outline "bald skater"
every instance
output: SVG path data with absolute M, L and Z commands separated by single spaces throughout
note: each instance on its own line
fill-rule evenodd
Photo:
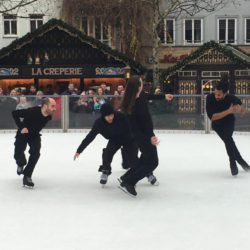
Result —
M 46 125 L 48 121 L 52 119 L 52 115 L 56 109 L 56 104 L 54 99 L 50 98 L 43 98 L 41 107 L 38 106 L 26 109 L 16 110 L 12 112 L 12 115 L 18 128 L 14 145 L 15 145 L 14 156 L 17 166 L 17 174 L 19 175 L 23 174 L 23 186 L 34 187 L 31 177 L 37 162 L 40 156 L 41 140 L 41 134 L 39 133 L 42 129 Z M 28 164 L 24 153 L 28 143 L 29 147 L 29 155 Z

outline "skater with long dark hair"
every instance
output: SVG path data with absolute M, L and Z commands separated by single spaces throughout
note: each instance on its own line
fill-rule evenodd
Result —
M 39 133 L 51 118 L 56 109 L 56 104 L 53 98 L 43 98 L 41 107 L 34 107 L 26 109 L 16 110 L 12 112 L 13 117 L 18 128 L 16 136 L 14 157 L 16 161 L 17 165 L 17 174 L 19 175 L 23 174 L 23 185 L 26 186 L 33 187 L 34 184 L 31 178 L 33 172 L 40 155 L 41 142 L 40 133 Z M 30 148 L 29 151 L 30 157 L 29 155 L 28 164 L 25 155 L 25 150 L 28 144 Z M 27 166 L 24 168 L 25 164 Z
M 151 116 L 148 109 L 148 99 L 161 99 L 164 98 L 169 101 L 172 100 L 173 96 L 169 94 L 163 95 L 164 96 L 156 95 L 155 97 L 152 95 L 148 96 L 143 90 L 143 82 L 141 77 L 137 76 L 133 76 L 128 80 L 124 96 L 122 100 L 121 107 L 121 111 L 127 115 L 129 120 L 132 131 L 139 149 L 141 153 L 139 160 L 138 166 L 127 171 L 120 179 L 120 188 L 131 195 L 136 196 L 137 194 L 135 188 L 135 186 L 138 181 L 151 174 L 158 165 L 158 156 L 156 147 L 159 143 L 159 142 L 153 131 L 153 124 Z
M 238 168 L 236 162 L 240 164 L 245 171 L 250 171 L 250 167 L 242 157 L 239 152 L 232 137 L 234 131 L 235 119 L 234 113 L 239 113 L 244 114 L 245 110 L 240 99 L 239 99 L 234 95 L 228 93 L 228 83 L 227 76 L 223 76 L 221 80 L 215 87 L 215 93 L 207 95 L 206 104 L 206 109 L 208 116 L 212 122 L 212 127 L 225 144 L 226 150 L 229 157 L 231 173 L 235 177 L 238 173 Z
M 91 130 L 86 136 L 78 148 L 74 156 L 74 160 L 78 158 L 79 156 L 84 150 L 95 138 L 100 133 L 105 139 L 108 139 L 108 145 L 103 149 L 102 158 L 102 164 L 98 171 L 102 173 L 101 175 L 100 182 L 103 185 L 107 183 L 108 177 L 112 172 L 111 165 L 113 157 L 118 150 L 122 147 L 123 167 L 128 168 L 132 168 L 137 166 L 138 159 L 137 154 L 137 147 L 133 138 L 131 132 L 128 121 L 125 115 L 119 112 L 114 111 L 113 107 L 110 104 L 106 103 L 101 106 L 100 112 L 102 116 L 95 121 Z

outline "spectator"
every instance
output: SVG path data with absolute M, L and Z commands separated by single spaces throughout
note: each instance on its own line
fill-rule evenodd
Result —
M 27 100 L 25 96 L 21 96 L 19 99 L 19 102 L 17 106 L 16 105 L 16 110 L 25 109 L 29 108 L 30 107 L 31 107 L 29 103 L 28 104 Z
M 0 96 L 3 96 L 4 94 L 4 92 L 1 86 L 0 87 Z
M 12 97 L 7 97 L 4 92 L 1 86 L 0 88 L 0 128 L 7 129 L 11 129 L 15 128 L 15 125 L 11 116 L 11 112 L 16 109 L 17 104 L 17 100 Z
M 36 92 L 38 93 L 37 94 L 34 102 L 34 106 L 38 106 L 41 107 L 42 106 L 42 102 L 43 96 L 44 95 L 42 91 L 40 90 Z
M 94 104 L 92 100 L 89 100 L 89 98 L 85 96 L 85 92 L 83 92 L 82 91 L 81 96 L 75 103 L 75 104 L 73 108 L 73 112 L 77 113 L 76 118 L 75 116 L 76 123 L 76 127 L 87 127 L 92 125 L 93 121 L 93 116 Z
M 53 88 L 52 90 L 52 85 L 50 84 L 49 83 L 46 87 L 45 95 L 54 95 Z
M 36 89 L 35 85 L 31 84 L 33 85 L 30 85 L 30 89 L 29 90 L 28 95 L 36 95 Z
M 101 107 L 106 101 L 104 97 L 95 97 L 93 98 L 94 102 L 94 107 L 95 111 L 99 112 Z M 98 87 L 97 91 L 97 95 L 103 95 L 103 89 L 100 87 Z
M 116 91 L 115 89 L 114 94 L 116 97 L 113 97 L 112 100 L 113 107 L 115 111 L 119 111 L 120 107 L 121 100 L 121 96 L 119 94 L 117 90 Z
M 16 101 L 16 104 L 18 102 L 17 91 L 14 89 L 12 89 L 10 93 L 11 98 Z
M 106 89 L 108 88 L 107 87 L 106 83 L 102 82 L 104 83 L 100 83 L 102 84 L 100 85 L 103 90 L 103 94 L 106 95 L 110 95 L 110 91 Z
M 68 90 L 65 91 L 61 94 L 64 95 L 68 95 L 77 94 L 77 91 L 74 86 L 74 83 L 70 82 L 68 85 Z
M 155 89 L 154 94 L 162 94 L 162 92 L 160 86 L 161 85 L 157 85 Z
M 118 84 L 117 89 L 117 90 L 120 95 L 121 93 L 124 89 L 124 86 L 122 84 Z

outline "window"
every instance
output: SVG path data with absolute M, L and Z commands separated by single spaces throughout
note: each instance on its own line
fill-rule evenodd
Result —
M 164 19 L 164 21 L 159 25 L 158 34 L 160 39 L 163 45 L 164 44 L 174 44 L 175 42 L 175 31 L 174 33 L 175 27 L 175 20 L 173 19 Z
M 30 15 L 30 31 L 32 32 L 36 30 L 38 28 L 43 25 L 43 16 L 41 15 Z
M 16 36 L 17 34 L 17 19 L 15 15 L 4 15 L 4 35 L 7 36 Z
M 219 77 L 219 78 L 224 74 L 225 74 L 229 75 L 229 71 L 202 71 L 202 77 Z
M 250 76 L 250 70 L 235 70 L 235 76 Z
M 95 38 L 108 45 L 109 43 L 109 38 L 108 40 L 109 35 L 108 28 L 107 26 L 103 24 L 102 20 L 99 18 L 95 18 Z
M 237 40 L 236 35 L 236 19 L 231 18 L 227 18 L 225 19 L 218 19 L 218 37 L 219 43 L 235 44 Z
M 202 35 L 203 37 L 202 30 L 202 20 L 200 19 L 186 19 L 188 20 L 184 20 L 184 43 L 195 44 L 201 44 L 202 42 Z
M 178 75 L 184 77 L 196 77 L 197 76 L 197 72 L 195 71 L 182 71 L 178 72 Z
M 88 18 L 87 17 L 83 17 L 82 20 L 82 29 L 85 34 L 89 35 L 88 28 Z
M 250 43 L 250 18 L 246 18 L 245 21 L 245 43 Z
M 109 45 L 110 43 L 109 29 L 108 26 L 104 25 L 102 19 L 97 17 L 93 19 L 92 18 L 84 17 L 82 19 L 82 28 L 83 32 L 90 36 L 92 36 L 97 39 L 106 44 Z

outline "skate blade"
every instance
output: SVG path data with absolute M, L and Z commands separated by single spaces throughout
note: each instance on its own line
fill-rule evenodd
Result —
M 152 187 L 153 186 L 159 186 L 160 185 L 159 181 L 157 181 L 153 184 L 150 183 Z
M 128 190 L 124 189 L 120 186 L 118 186 L 118 188 L 131 197 L 135 198 L 136 196 L 133 195 L 126 191 Z
M 26 189 L 34 189 L 34 186 L 31 186 L 23 185 L 23 188 Z
M 101 184 L 101 187 L 104 188 L 105 188 L 105 185 L 107 184 Z

